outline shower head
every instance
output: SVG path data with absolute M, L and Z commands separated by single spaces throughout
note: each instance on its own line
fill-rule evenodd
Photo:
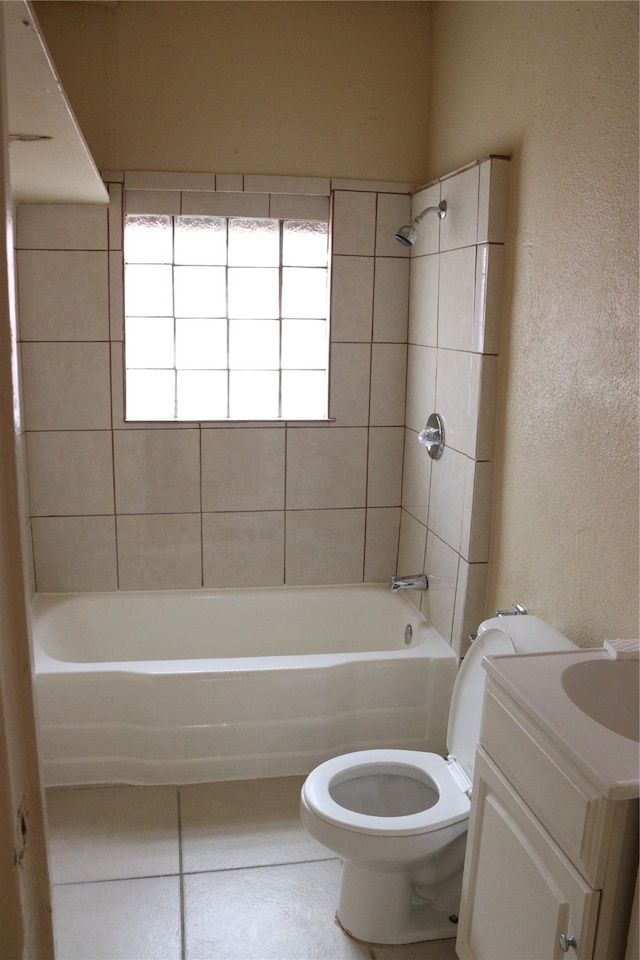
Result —
M 409 247 L 413 245 L 417 237 L 417 232 L 413 224 L 406 225 L 399 228 L 395 235 L 395 239 L 404 246 Z
M 439 219 L 442 220 L 446 217 L 447 209 L 446 201 L 442 200 L 439 205 L 426 208 L 414 218 L 412 219 L 410 223 L 399 228 L 395 235 L 395 239 L 404 246 L 408 247 L 413 246 L 417 238 L 417 227 L 429 211 L 436 211 Z

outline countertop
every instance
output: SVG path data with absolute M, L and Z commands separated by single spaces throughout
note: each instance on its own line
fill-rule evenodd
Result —
M 638 742 L 614 732 L 592 718 L 573 702 L 564 690 L 561 676 L 564 670 L 575 663 L 597 659 L 611 661 L 611 657 L 602 647 L 565 652 L 486 657 L 483 661 L 485 669 L 532 718 L 561 751 L 591 780 L 606 798 L 614 800 L 634 799 L 640 797 L 640 746 Z M 640 664 L 636 661 L 624 661 L 626 667 L 640 678 Z M 602 696 L 602 684 L 592 690 L 595 698 Z

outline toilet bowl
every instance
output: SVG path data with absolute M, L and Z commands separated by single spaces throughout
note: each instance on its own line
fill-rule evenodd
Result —
M 325 761 L 309 774 L 302 788 L 300 806 L 302 823 L 313 837 L 344 860 L 336 916 L 343 929 L 358 940 L 387 944 L 400 944 L 455 936 L 469 815 L 475 751 L 479 736 L 486 674 L 480 662 L 486 656 L 576 649 L 573 643 L 549 625 L 531 615 L 485 620 L 458 672 L 452 696 L 447 733 L 448 758 L 412 750 L 376 749 L 350 753 Z

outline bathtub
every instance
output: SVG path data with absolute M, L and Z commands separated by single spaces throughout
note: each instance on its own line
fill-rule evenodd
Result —
M 31 613 L 39 742 L 45 786 L 103 783 L 174 784 L 304 774 L 324 760 L 347 751 L 386 746 L 444 752 L 448 708 L 457 666 L 456 655 L 407 598 L 379 585 L 161 592 L 36 595 Z

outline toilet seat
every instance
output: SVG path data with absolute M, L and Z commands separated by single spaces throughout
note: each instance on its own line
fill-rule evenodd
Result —
M 383 836 L 409 836 L 427 833 L 468 818 L 471 804 L 464 787 L 452 772 L 452 764 L 438 755 L 409 750 L 377 750 L 373 749 L 351 753 L 331 759 L 319 765 L 308 777 L 303 788 L 303 797 L 310 810 L 319 818 L 353 832 Z M 379 773 L 393 774 L 395 767 L 399 775 L 411 776 L 433 785 L 438 794 L 436 802 L 431 806 L 414 814 L 392 817 L 374 816 L 357 812 L 338 804 L 331 795 L 330 788 L 340 775 L 341 782 Z

